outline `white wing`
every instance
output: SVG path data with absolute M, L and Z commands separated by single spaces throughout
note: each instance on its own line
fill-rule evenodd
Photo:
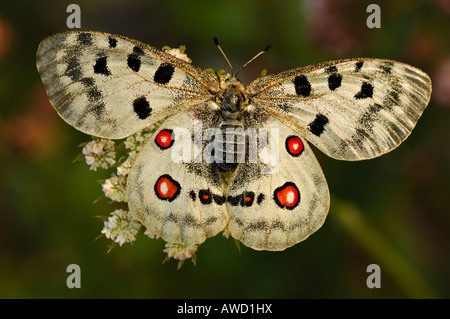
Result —
M 367 59 L 361 58 L 335 61 L 323 63 L 287 71 L 281 73 L 260 78 L 251 83 L 248 88 L 252 102 L 279 119 L 284 123 L 300 133 L 326 154 L 334 158 L 344 160 L 357 160 L 373 158 L 388 152 L 398 146 L 411 132 L 429 101 L 431 92 L 431 81 L 427 74 L 416 68 L 405 64 L 389 60 Z
M 283 250 L 305 239 L 322 226 L 328 213 L 329 203 L 329 193 L 326 181 L 320 166 L 306 140 L 277 120 L 273 118 L 268 120 L 264 128 L 268 129 L 268 135 L 279 143 L 269 143 L 269 148 L 259 145 L 260 151 L 257 164 L 246 163 L 240 164 L 232 179 L 227 196 L 227 203 L 230 219 L 228 228 L 233 238 L 238 239 L 247 246 L 257 250 L 267 250 L 276 251 Z
M 228 221 L 223 185 L 216 166 L 212 163 L 196 163 L 191 156 L 195 156 L 191 151 L 194 146 L 194 117 L 184 112 L 167 119 L 155 133 L 139 154 L 128 178 L 128 184 L 129 198 L 128 203 L 131 213 L 152 233 L 171 243 L 200 244 L 207 238 L 214 236 L 225 228 Z M 188 155 L 189 163 L 180 162 L 181 157 Z M 170 140 L 173 132 L 174 140 Z M 205 129 L 206 122 L 202 121 Z
M 71 125 L 85 133 L 103 138 L 124 138 L 165 117 L 190 108 L 212 98 L 211 92 L 218 89 L 218 82 L 211 74 L 173 56 L 142 43 L 122 36 L 98 32 L 76 31 L 53 35 L 42 41 L 37 52 L 37 67 L 51 102 L 62 118 Z

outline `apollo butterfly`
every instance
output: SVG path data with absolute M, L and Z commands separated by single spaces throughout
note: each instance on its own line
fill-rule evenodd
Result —
M 395 149 L 410 133 L 430 100 L 431 82 L 427 74 L 409 65 L 385 59 L 357 58 L 320 63 L 261 77 L 244 87 L 234 73 L 228 77 L 206 71 L 172 55 L 135 40 L 122 36 L 98 32 L 74 31 L 54 35 L 42 41 L 37 52 L 37 66 L 51 103 L 65 121 L 84 133 L 107 139 L 125 138 L 158 122 L 162 123 L 138 154 L 129 174 L 127 182 L 129 211 L 151 233 L 173 244 L 197 245 L 220 232 L 225 232 L 253 249 L 277 251 L 283 250 L 305 239 L 322 226 L 328 213 L 330 197 L 325 177 L 307 141 L 332 158 L 351 161 L 374 158 Z

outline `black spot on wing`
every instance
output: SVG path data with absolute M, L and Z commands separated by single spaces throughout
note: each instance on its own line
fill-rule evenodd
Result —
M 213 195 L 214 202 L 218 205 L 223 205 L 225 202 L 226 201 L 225 196 L 213 194 L 212 197 Z
M 159 84 L 165 85 L 166 84 L 171 80 L 175 70 L 174 66 L 171 65 L 166 63 L 162 63 L 158 68 L 155 73 L 154 76 L 154 81 Z
M 196 194 L 194 190 L 190 190 L 188 194 L 189 196 L 192 200 L 193 201 L 195 202 L 196 200 Z
M 261 192 L 258 196 L 257 200 L 257 204 L 260 205 L 261 205 L 261 204 L 265 198 L 265 195 L 262 193 Z
M 218 218 L 214 216 L 210 216 L 212 217 L 209 217 L 205 220 L 203 220 L 203 226 L 207 226 L 212 225 L 217 222 Z
M 145 55 L 145 51 L 141 48 L 137 46 L 136 45 L 133 49 L 133 52 L 138 54 L 141 55 Z
M 111 73 L 107 67 L 107 57 L 105 56 L 106 57 L 101 57 L 97 59 L 95 64 L 94 67 L 94 73 L 98 74 L 102 74 L 107 76 L 112 74 Z
M 128 56 L 127 63 L 128 67 L 134 71 L 137 72 L 140 70 L 141 63 L 140 59 L 137 55 L 133 54 L 132 54 Z
M 232 196 L 228 196 L 227 201 L 230 205 L 234 206 L 238 206 L 239 204 L 243 202 L 243 194 L 238 194 L 240 195 Z
M 328 67 L 324 69 L 326 73 L 332 73 L 337 72 L 337 67 L 335 66 L 332 66 Z
M 140 119 L 143 120 L 149 117 L 151 113 L 152 110 L 149 104 L 149 103 L 145 97 L 141 97 L 136 99 L 133 101 L 133 109 Z
M 308 126 L 309 131 L 313 134 L 317 136 L 320 136 L 323 132 L 325 128 L 325 127 L 329 122 L 329 120 L 325 115 L 321 114 L 317 114 L 316 117 Z
M 364 61 L 359 61 L 358 63 L 357 61 L 355 68 L 355 72 L 356 72 L 360 71 L 364 63 Z
M 369 82 L 364 82 L 361 87 L 361 89 L 354 97 L 357 99 L 373 98 L 373 88 L 372 84 L 368 83 Z
M 302 75 L 295 77 L 293 82 L 294 84 L 295 90 L 297 95 L 301 95 L 302 96 L 307 97 L 310 95 L 311 91 L 311 85 L 306 76 Z
M 133 48 L 133 52 L 135 53 L 129 55 L 127 60 L 127 64 L 129 68 L 136 72 L 137 72 L 140 70 L 141 64 L 140 55 L 144 55 L 145 53 L 142 49 L 136 46 Z
M 110 37 L 108 38 L 109 48 L 115 48 L 117 45 L 117 40 L 113 38 Z
M 333 91 L 340 87 L 341 85 L 342 80 L 342 76 L 340 74 L 334 73 L 335 74 L 331 74 L 328 78 L 328 86 L 331 91 Z
M 77 42 L 81 45 L 92 45 L 93 43 L 93 39 L 92 34 L 88 33 L 79 33 L 77 37 Z

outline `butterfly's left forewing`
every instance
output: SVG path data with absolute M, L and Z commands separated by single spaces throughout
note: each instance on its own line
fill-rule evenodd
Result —
M 62 118 L 71 125 L 85 133 L 103 138 L 124 138 L 142 129 L 155 122 L 178 112 L 187 110 L 212 98 L 210 91 L 218 89 L 218 82 L 211 74 L 173 56 L 138 41 L 121 36 L 98 32 L 76 31 L 57 34 L 42 40 L 37 52 L 37 67 L 51 102 Z

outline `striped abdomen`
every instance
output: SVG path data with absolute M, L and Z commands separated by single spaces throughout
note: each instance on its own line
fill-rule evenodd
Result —
M 245 134 L 242 125 L 222 124 L 220 127 L 221 137 L 216 136 L 214 143 L 215 156 L 215 160 L 220 170 L 224 171 L 228 171 L 236 168 L 239 163 L 243 163 L 245 160 Z

